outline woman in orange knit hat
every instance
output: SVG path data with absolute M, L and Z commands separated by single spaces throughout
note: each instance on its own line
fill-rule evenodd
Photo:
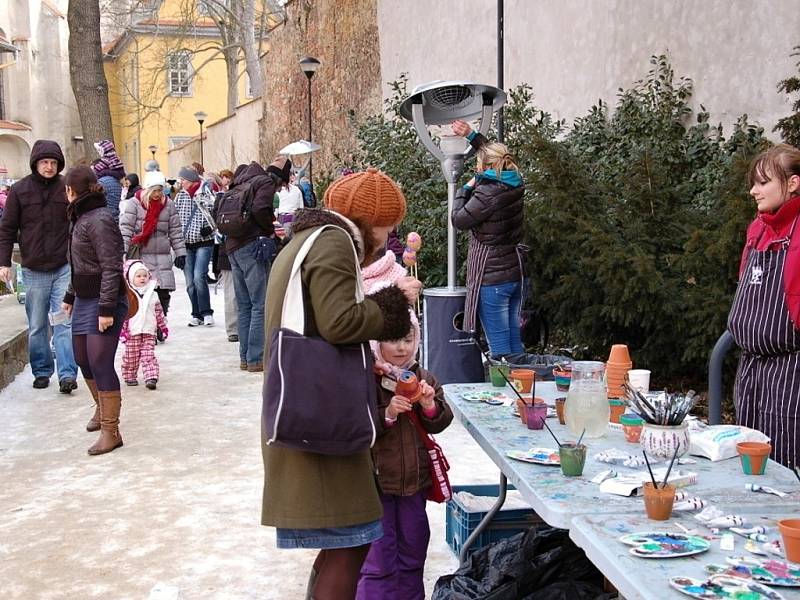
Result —
M 302 209 L 296 212 L 292 239 L 273 263 L 267 292 L 266 337 L 270 340 L 275 329 L 280 327 L 283 305 L 293 263 L 303 243 L 323 225 L 336 225 L 321 232 L 302 263 L 301 278 L 306 310 L 304 335 L 321 337 L 331 344 L 348 344 L 377 340 L 390 340 L 404 338 L 412 328 L 408 306 L 416 301 L 421 285 L 416 279 L 408 277 L 365 297 L 360 303 L 354 299 L 353 288 L 361 285 L 360 268 L 372 261 L 383 250 L 389 233 L 404 217 L 406 210 L 405 198 L 395 182 L 374 168 L 338 179 L 328 189 L 324 198 L 325 209 Z M 369 448 L 349 456 L 324 455 L 268 444 L 262 432 L 262 451 L 265 473 L 261 524 L 275 527 L 278 548 L 315 548 L 320 550 L 313 566 L 307 595 L 317 600 L 354 598 L 362 564 L 372 542 L 382 536 L 382 508 L 376 487 Z M 364 409 L 359 399 L 353 398 L 353 411 Z M 265 364 L 269 364 L 269 341 L 265 353 Z M 354 259 L 353 245 L 358 253 L 358 265 Z

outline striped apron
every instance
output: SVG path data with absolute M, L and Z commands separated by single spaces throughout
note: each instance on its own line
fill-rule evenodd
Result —
M 771 458 L 790 468 L 800 465 L 798 450 L 798 419 L 800 415 L 800 333 L 792 323 L 785 298 L 783 273 L 790 240 L 797 224 L 796 218 L 788 236 L 773 242 L 781 247 L 775 251 L 758 251 L 756 242 L 749 252 L 728 320 L 728 327 L 742 352 L 737 371 L 734 393 L 738 423 L 761 431 L 770 437 L 772 446 Z
M 467 263 L 466 286 L 467 290 L 464 315 L 464 332 L 474 333 L 477 329 L 477 318 L 478 306 L 484 271 L 491 247 L 483 244 L 478 241 L 474 233 L 470 231 L 470 239 L 468 248 Z M 529 251 L 529 247 L 523 244 L 517 244 L 516 249 L 521 277 L 520 281 L 524 282 L 525 270 L 524 255 Z

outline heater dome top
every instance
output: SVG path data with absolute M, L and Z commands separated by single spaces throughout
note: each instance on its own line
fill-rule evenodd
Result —
M 482 114 L 483 105 L 491 105 L 494 112 L 506 103 L 506 94 L 503 90 L 493 86 L 461 81 L 432 81 L 415 87 L 410 96 L 403 101 L 400 107 L 400 114 L 408 120 L 412 120 L 412 105 L 421 103 L 423 107 L 423 119 L 427 125 L 441 125 L 448 124 L 457 119 L 469 120 Z

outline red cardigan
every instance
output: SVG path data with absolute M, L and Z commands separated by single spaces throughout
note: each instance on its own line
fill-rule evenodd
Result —
M 787 201 L 774 213 L 760 213 L 754 221 L 748 227 L 745 244 L 742 255 L 739 274 L 741 278 L 749 252 L 753 248 L 760 251 L 768 250 L 775 241 L 788 235 L 795 221 L 800 213 L 800 196 L 794 196 Z M 795 227 L 790 243 L 788 255 L 784 267 L 784 290 L 790 317 L 796 329 L 800 329 L 800 221 Z

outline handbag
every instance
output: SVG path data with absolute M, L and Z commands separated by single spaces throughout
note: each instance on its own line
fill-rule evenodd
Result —
M 369 449 L 376 439 L 377 387 L 374 379 L 372 355 L 368 343 L 339 345 L 330 343 L 320 337 L 304 336 L 305 316 L 301 272 L 302 263 L 318 236 L 327 228 L 342 229 L 333 225 L 324 225 L 310 235 L 300 248 L 292 266 L 284 299 L 280 326 L 271 331 L 270 354 L 263 390 L 262 425 L 267 444 L 328 455 L 350 455 Z M 364 296 L 358 259 L 354 245 L 353 254 L 357 277 L 355 300 L 362 303 Z
M 142 252 L 140 244 L 135 243 L 130 243 L 126 255 L 127 260 L 137 260 L 141 259 Z
M 429 470 L 432 484 L 427 495 L 427 500 L 439 503 L 450 501 L 452 497 L 452 489 L 447 472 L 450 466 L 441 448 L 434 438 L 423 427 L 416 413 L 412 410 L 406 413 L 415 426 L 422 442 L 428 452 L 429 466 Z

